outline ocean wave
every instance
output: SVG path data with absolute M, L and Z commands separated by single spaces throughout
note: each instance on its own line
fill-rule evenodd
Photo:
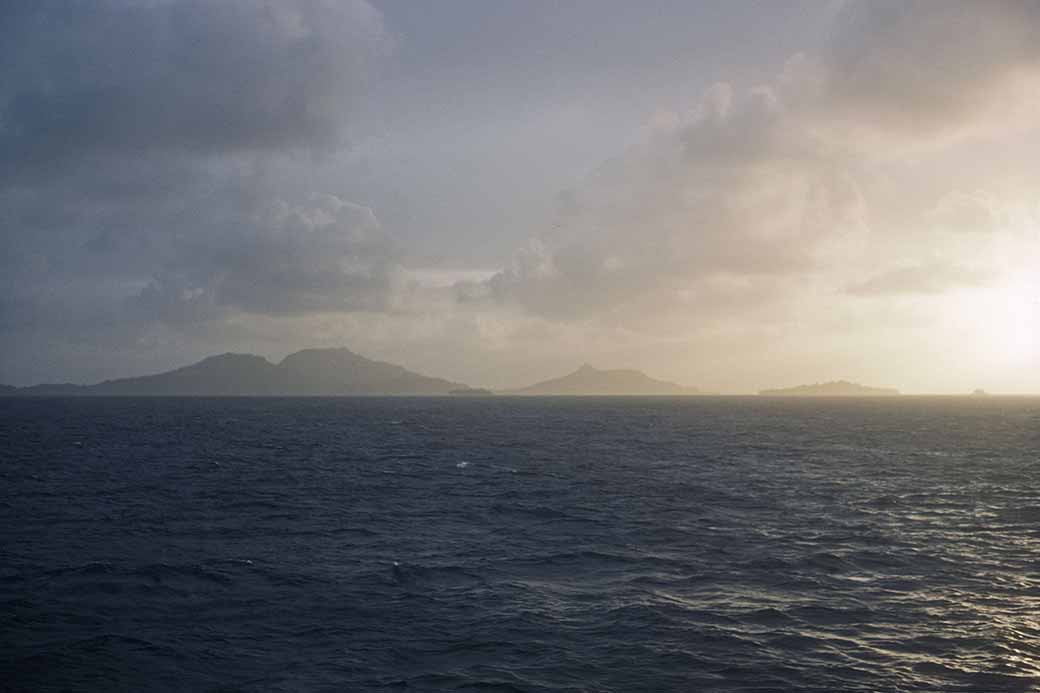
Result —
M 1006 414 L 959 404 L 956 428 L 941 404 L 913 401 L 917 430 L 903 430 L 898 402 L 850 408 L 838 403 L 770 404 L 767 422 L 754 401 L 718 398 L 676 401 L 503 401 L 492 408 L 372 399 L 163 402 L 35 402 L 35 414 L 0 402 L 6 449 L 0 476 L 0 689 L 270 691 L 323 690 L 652 691 L 966 691 L 996 693 L 1040 689 L 1040 459 L 1036 455 L 1040 401 L 1008 402 Z M 87 445 L 73 447 L 49 428 L 58 421 Z

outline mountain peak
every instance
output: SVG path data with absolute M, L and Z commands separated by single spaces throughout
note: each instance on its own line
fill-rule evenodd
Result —
M 432 378 L 412 372 L 399 365 L 373 360 L 342 347 L 305 349 L 286 356 L 277 366 L 297 387 L 311 393 L 328 394 L 352 393 L 361 394 L 445 394 L 464 385 L 437 378 Z
M 528 387 L 513 391 L 515 394 L 536 395 L 681 395 L 697 394 L 695 389 L 683 387 L 675 383 L 652 378 L 640 371 L 623 369 L 607 370 L 597 369 L 584 362 L 577 370 L 565 376 L 540 382 Z
M 288 367 L 309 364 L 328 364 L 359 361 L 366 359 L 344 347 L 335 347 L 331 348 L 310 348 L 297 351 L 288 355 L 279 363 L 279 367 Z
M 325 354 L 341 354 L 358 355 L 348 348 L 343 346 L 337 347 L 319 347 L 302 349 L 292 353 L 287 357 L 302 355 Z
M 222 354 L 207 357 L 191 365 L 178 369 L 179 371 L 196 370 L 237 369 L 246 368 L 264 368 L 272 365 L 263 357 L 254 354 L 227 352 Z
M 209 356 L 204 358 L 196 363 L 202 363 L 238 361 L 267 361 L 262 357 L 254 354 L 235 352 L 225 352 L 225 353 Z

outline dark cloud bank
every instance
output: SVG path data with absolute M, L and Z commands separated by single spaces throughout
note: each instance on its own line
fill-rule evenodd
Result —
M 0 23 L 0 208 L 3 299 L 0 303 L 0 338 L 7 356 L 30 344 L 133 344 L 149 326 L 209 323 L 233 311 L 279 314 L 320 310 L 381 310 L 396 276 L 399 254 L 370 209 L 331 194 L 301 190 L 281 172 L 288 166 L 328 155 L 344 145 L 351 111 L 363 94 L 373 66 L 391 47 L 378 13 L 366 3 L 309 1 L 135 2 L 113 1 L 6 3 Z

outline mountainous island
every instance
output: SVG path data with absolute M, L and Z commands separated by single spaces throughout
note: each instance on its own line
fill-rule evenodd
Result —
M 455 390 L 468 389 L 462 384 L 419 374 L 393 364 L 368 359 L 345 348 L 307 349 L 291 354 L 276 365 L 257 355 L 229 353 L 210 357 L 192 365 L 160 374 L 111 380 L 92 385 L 41 385 L 5 390 L 0 394 L 26 396 L 71 395 L 94 396 L 128 395 L 151 396 L 273 396 L 285 395 L 308 396 L 363 395 L 446 395 Z
M 637 370 L 601 370 L 584 363 L 578 370 L 565 376 L 540 382 L 524 388 L 508 391 L 504 394 L 521 395 L 688 395 L 701 394 L 696 388 L 684 387 L 672 382 L 654 379 Z
M 352 395 L 449 395 L 457 397 L 483 397 L 497 394 L 518 395 L 690 395 L 705 394 L 696 389 L 652 378 L 637 370 L 600 370 L 585 364 L 571 374 L 514 390 L 496 392 L 413 372 L 397 365 L 370 359 L 343 348 L 299 350 L 275 364 L 258 355 L 230 353 L 209 357 L 189 366 L 158 374 L 109 380 L 91 385 L 65 384 L 46 384 L 23 387 L 0 385 L 0 396 L 329 396 Z
M 869 387 L 843 380 L 831 382 L 797 386 L 792 388 L 762 390 L 758 393 L 763 396 L 812 397 L 859 397 L 896 396 L 900 395 L 899 390 L 892 388 L 883 388 Z

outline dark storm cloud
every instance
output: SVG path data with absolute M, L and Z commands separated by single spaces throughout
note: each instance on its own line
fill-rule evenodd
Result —
M 189 151 L 207 155 L 244 151 L 267 151 L 295 147 L 329 147 L 338 143 L 344 124 L 343 115 L 358 98 L 370 61 L 384 49 L 386 41 L 378 15 L 363 2 L 295 1 L 291 2 L 227 1 L 132 2 L 109 0 L 98 2 L 55 2 L 15 3 L 5 13 L 2 31 L 0 149 L 5 177 L 25 176 L 27 166 L 57 173 L 74 158 L 94 154 L 126 154 L 135 156 L 164 151 Z
M 256 205 L 250 217 L 209 233 L 182 234 L 168 247 L 168 258 L 154 278 L 131 301 L 132 307 L 148 318 L 182 322 L 229 309 L 268 314 L 385 309 L 399 271 L 399 253 L 384 234 L 370 209 L 328 195 L 316 197 L 297 207 L 281 201 Z
M 167 203 L 146 198 L 124 203 L 96 200 L 80 209 L 62 206 L 47 214 L 43 199 L 34 197 L 11 207 L 10 218 L 17 218 L 25 229 L 33 221 L 39 235 L 3 235 L 5 281 L 11 297 L 5 311 L 14 311 L 20 297 L 26 299 L 26 309 L 39 305 L 41 295 L 63 302 L 69 292 L 83 298 L 83 284 L 109 287 L 91 295 L 114 311 L 127 306 L 120 314 L 125 320 L 183 322 L 193 318 L 208 319 L 229 310 L 271 314 L 325 310 L 377 310 L 386 305 L 399 273 L 400 251 L 383 231 L 372 210 L 329 195 L 310 195 L 301 200 L 286 201 L 264 183 L 237 189 L 236 182 L 183 188 Z M 54 324 L 59 329 L 68 322 Z
M 379 309 L 395 282 L 398 254 L 370 210 L 328 194 L 313 194 L 286 177 L 284 164 L 295 156 L 328 153 L 342 145 L 352 107 L 362 96 L 371 65 L 389 45 L 378 13 L 362 1 L 290 0 L 152 1 L 106 0 L 99 2 L 30 2 L 5 4 L 0 25 L 0 226 L 4 296 L 0 316 L 5 341 L 22 337 L 15 330 L 49 332 L 58 340 L 77 335 L 118 335 L 150 323 L 184 324 L 211 320 L 232 311 L 267 313 Z

